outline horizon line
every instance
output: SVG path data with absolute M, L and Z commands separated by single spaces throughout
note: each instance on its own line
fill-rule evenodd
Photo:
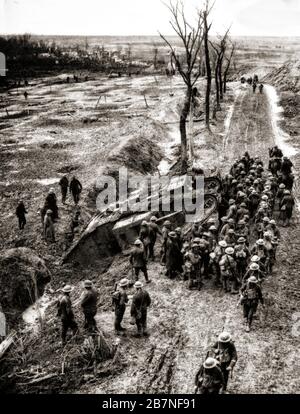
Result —
M 0 33 L 0 36 L 18 36 L 27 35 L 45 37 L 55 36 L 56 37 L 83 37 L 87 38 L 96 37 L 108 37 L 106 38 L 120 37 L 118 38 L 127 37 L 135 38 L 142 37 L 156 37 L 160 38 L 160 34 L 141 34 L 137 35 L 137 34 L 133 35 L 125 34 L 120 35 L 116 34 L 111 34 L 107 35 L 101 34 L 55 34 L 54 33 L 50 34 L 42 34 L 30 32 L 24 32 L 20 33 Z M 236 38 L 246 37 L 251 38 L 300 38 L 300 35 L 252 35 L 240 34 L 238 35 L 232 35 L 229 37 Z M 168 34 L 164 36 L 171 37 L 179 37 L 175 34 Z M 211 37 L 218 36 L 218 33 L 212 35 Z

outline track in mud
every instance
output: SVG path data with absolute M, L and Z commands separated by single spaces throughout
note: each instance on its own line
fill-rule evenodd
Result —
M 297 351 L 299 344 L 299 337 L 293 335 L 292 317 L 296 311 L 299 298 L 298 282 L 299 266 L 297 262 L 300 251 L 300 231 L 297 226 L 299 217 L 295 217 L 291 229 L 281 228 L 282 239 L 277 256 L 277 264 L 271 277 L 265 282 L 263 290 L 267 305 L 266 311 L 259 310 L 251 334 L 245 333 L 242 323 L 242 309 L 237 304 L 237 298 L 215 289 L 210 281 L 206 281 L 201 292 L 190 292 L 182 281 L 171 281 L 164 276 L 164 271 L 158 263 L 149 264 L 149 274 L 152 280 L 149 290 L 153 303 L 149 312 L 149 330 L 151 334 L 150 339 L 132 340 L 130 336 L 121 340 L 126 359 L 131 362 L 121 374 L 92 389 L 86 387 L 84 392 L 127 393 L 137 392 L 174 393 L 192 393 L 194 388 L 194 377 L 206 353 L 207 347 L 214 342 L 219 332 L 225 329 L 232 333 L 239 355 L 239 360 L 229 384 L 229 393 L 294 393 L 299 391 L 299 380 L 297 376 Z M 236 99 L 226 141 L 224 161 L 222 173 L 226 173 L 233 161 L 246 150 L 253 156 L 258 155 L 266 162 L 268 158 L 268 148 L 274 144 L 274 135 L 271 109 L 267 94 L 252 94 L 252 88 L 243 88 Z M 112 317 L 107 322 L 106 316 L 100 318 L 112 327 Z

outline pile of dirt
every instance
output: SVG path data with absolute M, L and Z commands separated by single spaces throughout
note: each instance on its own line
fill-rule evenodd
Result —
M 32 250 L 28 248 L 21 247 L 4 251 L 0 258 L 0 297 L 2 307 L 7 319 L 8 325 L 11 327 L 15 323 L 22 312 L 29 306 L 35 302 L 35 300 L 43 294 L 45 285 L 51 280 L 50 273 L 43 260 Z
M 138 140 L 134 137 L 129 140 L 121 150 L 117 153 L 113 154 L 109 157 L 109 161 L 117 164 L 128 169 L 129 170 L 138 172 L 142 174 L 151 173 L 156 171 L 158 165 L 162 158 L 162 153 L 160 148 L 155 141 L 154 137 L 148 138 L 142 137 Z
M 297 94 L 300 90 L 300 60 L 292 60 L 284 63 L 281 67 L 277 68 L 272 71 L 264 78 L 264 82 L 269 83 L 282 91 L 289 91 Z

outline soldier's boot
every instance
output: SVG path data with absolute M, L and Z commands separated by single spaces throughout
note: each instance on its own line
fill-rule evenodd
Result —
M 229 292 L 228 280 L 229 279 L 225 278 L 223 280 L 223 288 L 225 292 L 225 293 Z
M 249 333 L 251 329 L 250 323 L 247 321 L 246 326 L 246 330 L 245 328 L 246 332 L 248 332 Z
M 236 279 L 232 281 L 231 284 L 231 294 L 237 294 L 239 293 L 238 288 L 238 282 Z

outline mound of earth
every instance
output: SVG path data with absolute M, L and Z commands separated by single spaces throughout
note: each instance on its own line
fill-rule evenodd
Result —
M 50 273 L 43 260 L 32 250 L 28 248 L 21 247 L 7 250 L 0 256 L 0 298 L 1 304 L 9 325 L 13 325 L 17 320 L 21 313 L 39 297 L 43 294 L 45 285 L 51 280 Z
M 286 91 L 290 91 L 296 93 L 300 92 L 300 60 L 293 60 L 285 62 L 281 67 L 275 69 L 268 74 L 264 79 L 265 82 L 269 83 L 278 88 L 283 92 Z

